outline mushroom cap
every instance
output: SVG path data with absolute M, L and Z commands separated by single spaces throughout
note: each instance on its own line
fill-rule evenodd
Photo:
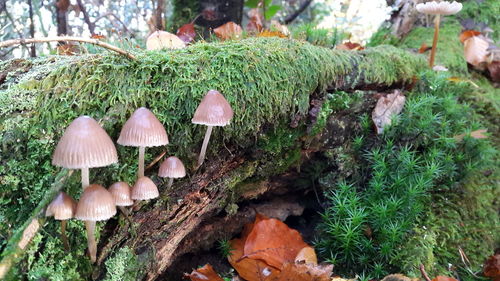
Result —
M 181 160 L 178 158 L 174 156 L 169 156 L 160 166 L 158 176 L 161 177 L 176 178 L 180 178 L 185 177 L 186 173 L 185 168 Z
M 138 179 L 132 188 L 131 193 L 131 198 L 134 200 L 147 200 L 155 198 L 159 196 L 159 192 L 156 185 L 154 183 L 150 178 L 143 176 Z
M 54 216 L 54 219 L 59 220 L 65 220 L 73 218 L 76 212 L 77 202 L 72 198 L 64 192 L 60 192 L 55 198 L 48 206 L 46 210 L 46 216 Z
M 165 48 L 170 49 L 180 49 L 186 47 L 186 43 L 177 36 L 171 33 L 164 31 L 155 31 L 147 38 L 146 43 L 146 50 L 157 50 Z
M 161 146 L 169 143 L 168 137 L 165 129 L 161 123 L 151 111 L 144 107 L 141 107 L 134 112 L 124 125 L 121 131 L 117 142 L 121 145 L 128 146 L 142 147 Z
M 96 184 L 92 184 L 87 186 L 82 194 L 78 203 L 76 212 L 75 217 L 80 220 L 87 221 L 99 221 L 106 220 L 112 217 L 116 214 L 116 208 L 114 199 L 110 192 L 100 185 Z
M 108 190 L 114 198 L 116 207 L 117 206 L 129 206 L 133 205 L 133 201 L 131 198 L 131 189 L 129 184 L 125 182 L 116 182 L 109 187 Z
M 435 15 L 449 15 L 458 13 L 462 8 L 462 4 L 455 1 L 451 2 L 445 1 L 440 2 L 432 1 L 430 2 L 417 4 L 416 8 L 418 12 Z
M 210 90 L 203 98 L 195 112 L 191 122 L 195 124 L 200 124 L 210 126 L 224 126 L 228 125 L 234 114 L 232 108 L 222 94 L 216 90 Z
M 55 150 L 52 159 L 52 165 L 59 166 L 70 169 L 76 169 L 96 167 L 103 167 L 118 162 L 118 158 L 116 148 L 113 142 L 104 129 L 92 118 L 88 116 L 80 116 L 73 121 L 66 129 Z

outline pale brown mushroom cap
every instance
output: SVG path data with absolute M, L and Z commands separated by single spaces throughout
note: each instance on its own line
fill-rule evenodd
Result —
M 146 42 L 146 46 L 147 50 L 156 50 L 165 48 L 170 49 L 180 49 L 186 47 L 185 42 L 177 36 L 171 33 L 164 31 L 155 31 L 147 38 Z
M 80 116 L 73 121 L 66 129 L 55 150 L 52 159 L 52 164 L 58 166 L 70 169 L 76 169 L 96 167 L 103 167 L 118 162 L 118 158 L 116 148 L 112 140 L 103 128 L 92 118 L 88 116 Z
M 458 13 L 462 8 L 462 4 L 455 1 L 451 2 L 445 1 L 440 2 L 432 1 L 430 2 L 417 4 L 416 8 L 418 12 L 434 15 L 450 15 Z
M 87 186 L 82 194 L 78 203 L 76 212 L 75 217 L 80 220 L 87 221 L 99 221 L 106 220 L 112 217 L 116 214 L 116 208 L 114 199 L 110 192 L 100 185 L 96 184 L 92 184 Z
M 133 201 L 131 198 L 131 189 L 129 184 L 125 182 L 116 182 L 109 187 L 108 190 L 112 195 L 115 201 L 116 206 L 129 206 L 133 205 Z
M 186 174 L 185 167 L 180 159 L 174 156 L 171 156 L 166 159 L 160 166 L 158 176 L 161 177 L 176 178 L 180 178 L 185 177 Z
M 141 107 L 134 112 L 124 125 L 121 131 L 117 143 L 126 146 L 144 147 L 161 146 L 169 143 L 168 137 L 165 129 L 161 123 L 151 111 L 144 107 Z
M 60 192 L 55 198 L 48 206 L 46 210 L 46 216 L 54 216 L 54 219 L 59 220 L 67 220 L 73 218 L 76 212 L 77 202 L 72 198 L 64 192 Z
M 224 126 L 228 125 L 234 114 L 232 108 L 224 97 L 221 93 L 215 90 L 210 90 L 204 97 L 196 110 L 192 119 L 192 123 L 196 124 L 200 124 L 210 126 Z
M 154 183 L 150 178 L 146 177 L 140 177 L 136 182 L 132 188 L 131 193 L 131 198 L 134 200 L 147 200 L 155 198 L 159 196 L 159 192 L 156 185 Z

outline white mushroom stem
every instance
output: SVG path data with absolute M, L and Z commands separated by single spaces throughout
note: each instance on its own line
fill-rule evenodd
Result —
M 170 188 L 172 186 L 174 179 L 175 178 L 169 178 L 167 185 L 167 188 Z
M 437 45 L 439 30 L 440 20 L 440 16 L 441 15 L 437 14 L 434 20 L 435 28 L 434 34 L 432 47 L 430 57 L 429 64 L 431 68 L 432 68 L 434 64 L 435 56 L 437 49 Z
M 144 161 L 145 147 L 141 147 L 143 146 L 139 147 L 139 159 L 138 174 L 138 178 L 143 177 L 144 175 Z
M 84 190 L 86 187 L 90 185 L 89 180 L 89 169 L 87 166 L 86 168 L 82 168 L 81 171 L 82 189 Z
M 207 148 L 208 144 L 212 131 L 213 126 L 208 126 L 207 129 L 202 146 L 198 161 L 198 167 L 199 167 L 203 164 Z
M 94 221 L 85 221 L 86 230 L 87 230 L 88 247 L 89 253 L 91 260 L 92 264 L 96 262 L 96 254 L 97 250 L 95 236 L 95 228 L 96 222 Z
M 67 220 L 62 220 L 61 223 L 61 237 L 63 244 L 64 247 L 66 251 L 69 251 L 69 245 L 67 237 L 65 231 L 66 233 L 66 230 Z

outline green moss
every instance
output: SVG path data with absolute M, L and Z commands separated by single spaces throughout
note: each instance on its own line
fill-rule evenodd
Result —
M 109 281 L 132 281 L 137 280 L 140 271 L 141 271 L 138 259 L 134 253 L 129 247 L 125 246 L 118 249 L 114 255 L 108 259 L 105 263 L 106 269 L 106 277 L 102 280 Z
M 462 20 L 468 20 L 472 19 L 477 24 L 484 24 L 488 26 L 494 30 L 493 34 L 489 36 L 497 43 L 500 39 L 500 29 L 497 27 L 500 22 L 500 2 L 496 0 L 485 0 L 483 1 L 463 1 L 463 8 L 461 12 L 456 15 L 456 17 Z

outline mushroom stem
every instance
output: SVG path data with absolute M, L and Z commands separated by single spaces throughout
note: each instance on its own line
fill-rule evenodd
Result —
M 89 169 L 87 166 L 86 168 L 82 168 L 81 171 L 82 189 L 84 190 L 86 187 L 90 185 L 89 180 Z
M 175 178 L 169 178 L 167 185 L 167 188 L 170 188 L 172 186 L 174 179 Z
M 129 215 L 129 213 L 127 209 L 123 206 L 118 206 L 119 209 L 123 214 L 130 224 L 131 225 L 132 225 L 132 221 Z
M 138 174 L 138 178 L 143 177 L 144 175 L 144 161 L 145 147 L 141 146 L 139 148 L 139 159 Z
M 434 21 L 435 26 L 435 30 L 434 34 L 432 47 L 430 57 L 429 64 L 431 68 L 433 67 L 434 63 L 435 56 L 437 49 L 437 45 L 439 30 L 440 20 L 440 16 L 441 15 L 437 14 Z
M 95 228 L 96 222 L 94 221 L 85 221 L 86 230 L 87 230 L 88 247 L 89 253 L 91 260 L 92 264 L 96 262 L 96 254 L 97 250 L 95 238 Z
M 198 161 L 198 167 L 199 167 L 203 164 L 206 152 L 206 151 L 211 134 L 213 126 L 208 126 L 207 129 L 202 146 Z
M 62 220 L 61 223 L 61 237 L 64 247 L 66 251 L 69 251 L 69 245 L 67 237 L 65 231 L 66 233 L 66 230 L 67 220 Z

